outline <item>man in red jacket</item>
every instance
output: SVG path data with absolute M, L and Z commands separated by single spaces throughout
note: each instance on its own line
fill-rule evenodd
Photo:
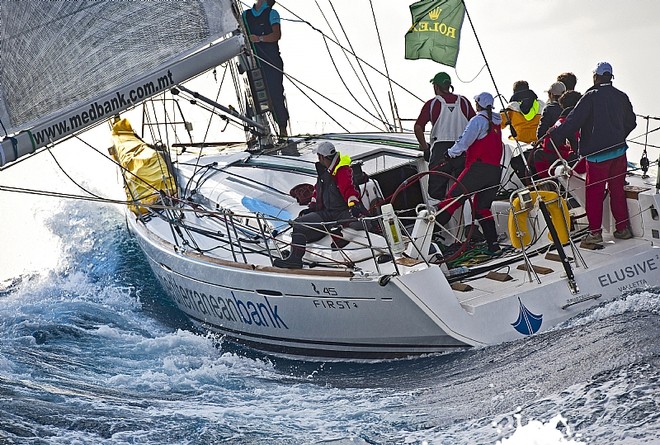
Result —
M 593 86 L 589 88 L 562 125 L 551 129 L 549 133 L 552 138 L 561 140 L 574 135 L 579 129 L 580 135 L 579 154 L 587 158 L 585 199 L 587 217 L 589 224 L 589 232 L 582 241 L 581 246 L 587 248 L 599 247 L 603 240 L 602 230 L 603 203 L 606 185 L 610 195 L 610 207 L 616 223 L 615 238 L 622 239 L 632 238 L 624 188 L 627 169 L 626 151 L 627 147 L 626 138 L 636 126 L 636 118 L 631 102 L 626 94 L 612 86 L 613 73 L 612 66 L 606 62 L 599 62 L 593 72 Z
M 318 161 L 316 165 L 317 175 L 317 183 L 310 204 L 294 222 L 292 236 L 292 251 L 286 258 L 277 258 L 273 260 L 274 267 L 300 269 L 303 264 L 302 259 L 306 250 L 306 243 L 320 240 L 328 234 L 329 227 L 337 221 L 344 221 L 366 215 L 367 211 L 360 199 L 360 193 L 353 184 L 352 171 L 350 164 L 351 160 L 348 155 L 341 155 L 330 142 L 324 141 L 319 144 L 317 148 Z

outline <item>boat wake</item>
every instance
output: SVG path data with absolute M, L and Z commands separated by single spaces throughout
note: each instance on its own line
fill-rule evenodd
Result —
M 548 428 L 578 443 L 624 443 L 630 435 L 658 439 L 657 394 L 660 368 L 659 323 L 660 292 L 652 289 L 631 294 L 592 310 L 550 332 L 505 344 L 448 354 L 370 364 L 350 363 L 316 363 L 267 358 L 255 352 L 243 352 L 196 331 L 163 293 L 142 254 L 124 228 L 123 216 L 112 208 L 78 204 L 59 208 L 42 227 L 59 241 L 57 267 L 5 280 L 0 291 L 0 419 L 0 442 L 11 443 L 147 443 L 351 443 L 497 443 L 512 444 L 523 431 L 536 437 L 548 437 Z M 560 412 L 572 432 L 553 421 Z M 538 421 L 546 429 L 535 430 Z

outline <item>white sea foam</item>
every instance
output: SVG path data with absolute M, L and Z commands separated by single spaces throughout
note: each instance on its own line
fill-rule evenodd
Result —
M 577 316 L 553 328 L 553 330 L 558 330 L 568 328 L 573 328 L 586 325 L 595 321 L 601 320 L 628 312 L 635 311 L 648 311 L 654 313 L 660 312 L 660 289 L 645 290 L 630 292 L 614 300 L 604 303 Z
M 545 423 L 537 420 L 531 420 L 525 425 L 522 424 L 522 417 L 519 413 L 515 415 L 517 425 L 514 433 L 509 437 L 495 443 L 499 445 L 578 445 L 587 443 L 572 438 L 571 430 L 567 420 L 562 415 L 558 414 Z

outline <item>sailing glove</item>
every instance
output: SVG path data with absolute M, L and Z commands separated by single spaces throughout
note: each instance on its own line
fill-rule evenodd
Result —
M 368 212 L 364 205 L 360 202 L 357 202 L 357 203 L 350 207 L 349 206 L 349 210 L 351 214 L 354 218 L 359 218 L 365 216 L 367 216 Z

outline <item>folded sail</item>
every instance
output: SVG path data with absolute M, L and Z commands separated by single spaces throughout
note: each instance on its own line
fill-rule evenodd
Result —
M 45 2 L 3 2 L 0 11 L 0 115 L 2 136 L 19 134 L 15 138 L 3 140 L 0 152 L 0 166 L 36 149 L 132 106 L 230 58 L 240 51 L 240 43 L 228 35 L 239 27 L 231 10 L 231 0 L 141 1 L 56 0 Z M 206 66 L 195 63 L 183 71 L 170 70 L 168 66 L 222 38 L 233 41 L 232 48 L 206 62 Z
M 148 206 L 160 201 L 161 193 L 171 196 L 177 192 L 174 181 L 168 170 L 166 161 L 162 153 L 156 150 L 142 140 L 135 134 L 131 125 L 127 119 L 121 119 L 113 124 L 112 132 L 113 146 L 111 153 L 117 162 L 121 165 L 124 178 L 125 190 L 128 201 L 133 202 L 129 207 L 133 212 L 139 215 L 148 212 Z

